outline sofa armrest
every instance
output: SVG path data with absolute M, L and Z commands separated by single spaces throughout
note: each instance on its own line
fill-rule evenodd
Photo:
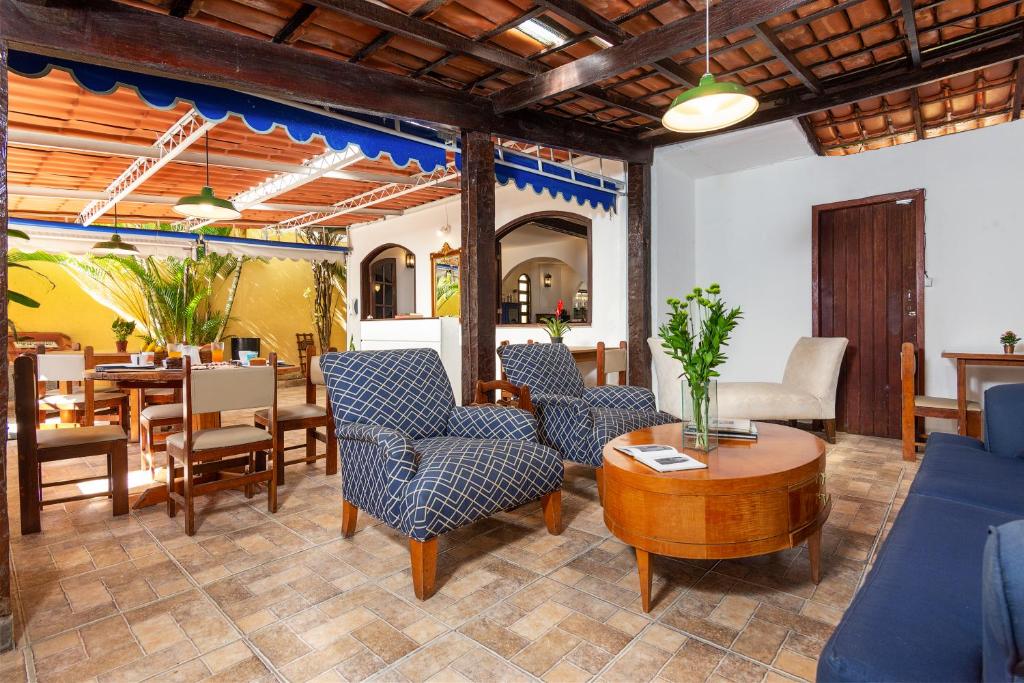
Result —
M 653 412 L 657 409 L 654 395 L 650 390 L 640 387 L 621 385 L 607 385 L 598 387 L 590 387 L 586 388 L 582 397 L 589 407 L 616 408 L 648 412 Z
M 537 433 L 537 421 L 531 413 L 517 408 L 489 405 L 478 406 L 456 406 L 449 418 L 447 432 L 449 436 L 482 439 L 505 439 L 537 442 L 538 438 Z
M 417 455 L 411 439 L 399 430 L 375 425 L 342 421 L 335 426 L 343 473 L 343 494 L 346 500 L 392 526 L 398 525 L 400 517 L 400 502 L 406 486 L 417 471 Z

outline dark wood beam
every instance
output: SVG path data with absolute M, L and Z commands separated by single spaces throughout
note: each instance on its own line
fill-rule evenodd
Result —
M 568 20 L 584 28 L 588 31 L 604 39 L 613 45 L 618 45 L 627 41 L 634 36 L 611 20 L 605 18 L 578 0 L 535 0 L 540 5 L 546 7 Z M 686 69 L 672 60 L 667 58 L 656 61 L 653 66 L 658 72 L 676 82 L 689 87 L 693 85 L 693 79 Z
M 363 0 L 310 0 L 310 3 L 326 9 L 338 12 L 358 21 L 375 27 L 387 33 L 393 33 L 450 52 L 462 53 L 503 68 L 528 74 L 538 74 L 545 70 L 541 65 L 508 51 L 486 45 L 436 24 Z
M 818 137 L 813 125 L 807 116 L 798 118 L 797 120 L 806 138 L 809 145 L 817 156 L 824 156 L 822 144 Z
M 596 83 L 643 64 L 650 64 L 695 47 L 704 42 L 705 25 L 705 12 L 699 12 L 682 19 L 659 27 L 614 46 L 563 65 L 498 92 L 493 96 L 496 112 L 506 112 L 516 110 L 557 94 Z M 710 36 L 714 39 L 748 28 L 804 4 L 808 0 L 725 0 L 716 6 L 710 17 Z
M 904 25 L 911 65 L 914 67 L 920 67 L 921 63 L 921 52 L 915 16 L 914 0 L 901 0 L 901 9 Z
M 652 335 L 651 262 L 651 164 L 627 164 L 627 269 L 628 385 L 651 388 L 651 354 L 646 340 Z
M 1022 112 L 1022 104 L 1024 104 L 1024 59 L 1019 59 L 1016 64 L 1016 68 L 1013 98 L 1011 110 L 1011 120 L 1019 120 Z
M 757 126 L 802 116 L 867 99 L 918 87 L 928 83 L 953 77 L 1024 57 L 1024 37 L 1018 37 L 1013 40 L 968 54 L 957 54 L 946 59 L 938 59 L 918 69 L 885 70 L 866 76 L 836 79 L 824 82 L 825 94 L 814 97 L 799 99 L 759 110 L 755 115 L 738 125 L 717 133 L 697 135 L 689 135 L 673 133 L 663 129 L 639 136 L 652 142 L 656 146 L 666 145 Z
M 271 40 L 275 43 L 283 43 L 288 42 L 293 35 L 310 17 L 316 9 L 313 5 L 304 4 L 299 7 L 282 28 Z
M 194 0 L 172 0 L 168 12 L 169 16 L 178 18 L 182 18 L 188 15 L 192 9 Z
M 545 11 L 543 7 L 535 7 L 524 14 L 502 24 L 496 26 L 492 29 L 474 38 L 475 42 L 484 42 L 513 28 L 524 22 L 537 16 Z M 420 77 L 429 73 L 438 67 L 446 63 L 456 56 L 456 53 L 449 53 L 444 56 L 426 65 L 414 73 L 412 77 Z M 472 87 L 467 86 L 465 90 L 472 90 Z M 500 70 L 493 73 L 500 73 Z
M 761 23 L 751 27 L 754 33 L 772 52 L 779 61 L 809 90 L 816 94 L 820 94 L 822 89 L 820 81 L 810 68 L 804 65 L 783 42 L 772 28 L 765 23 Z
M 376 38 L 357 52 L 350 61 L 355 62 L 359 62 L 364 60 L 388 43 L 394 34 L 390 31 L 382 31 Z M 428 16 L 442 7 L 452 0 L 428 0 L 425 3 L 411 13 L 410 16 L 419 18 Z
M 910 90 L 910 100 L 916 135 L 918 140 L 923 140 L 925 137 L 924 128 L 921 110 L 921 103 L 919 94 L 916 87 Z
M 8 255 L 8 172 L 7 156 L 9 124 L 8 113 L 8 55 L 6 42 L 0 41 L 0 259 L 5 265 L 0 271 L 0 287 L 4 293 L 0 298 L 0 320 L 3 330 L 0 334 L 0 368 L 2 372 L 0 379 L 0 399 L 6 407 L 9 399 L 7 346 L 9 325 L 7 295 L 9 270 L 6 266 Z M 7 441 L 8 425 L 7 411 L 3 411 L 0 421 L 0 652 L 5 652 L 14 648 L 14 635 L 11 588 L 11 570 L 10 531 L 8 507 L 8 473 L 14 470 L 7 466 Z
M 464 130 L 461 137 L 462 160 L 460 286 L 462 346 L 462 402 L 468 405 L 474 401 L 476 382 L 496 380 L 496 304 L 494 294 L 497 290 L 495 247 L 495 182 L 494 149 L 489 133 Z
M 109 0 L 92 0 L 87 6 L 63 5 L 57 7 L 18 0 L 4 0 L 0 5 L 0 36 L 16 49 L 225 88 L 285 100 L 393 116 L 459 128 L 486 130 L 503 137 L 629 161 L 649 161 L 652 157 L 651 147 L 628 136 L 569 121 L 560 117 L 528 112 L 508 116 L 496 115 L 489 99 L 349 63 L 308 51 L 142 10 Z M 202 50 L 183 50 L 182 45 L 202 45 Z

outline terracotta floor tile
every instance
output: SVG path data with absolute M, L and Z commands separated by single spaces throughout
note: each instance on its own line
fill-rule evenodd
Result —
M 697 640 L 690 639 L 683 644 L 677 652 L 673 655 L 658 676 L 674 683 L 686 683 L 702 681 L 709 677 L 726 655 L 726 651 Z
M 637 642 L 625 651 L 599 679 L 609 681 L 620 681 L 627 680 L 640 682 L 653 680 L 672 656 L 668 653 L 642 642 Z
M 557 629 L 553 629 L 537 638 L 511 660 L 517 665 L 536 676 L 541 676 L 575 648 L 581 642 L 578 637 Z

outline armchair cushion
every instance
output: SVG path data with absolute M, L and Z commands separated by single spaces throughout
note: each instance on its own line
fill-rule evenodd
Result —
M 983 555 L 982 578 L 982 618 L 983 680 L 988 681 L 1024 681 L 1024 563 L 1024 519 L 990 528 Z
M 650 390 L 640 387 L 621 385 L 608 385 L 596 387 L 589 387 L 584 390 L 583 399 L 589 406 L 625 409 L 637 411 L 652 412 L 656 411 L 656 404 L 654 395 Z
M 482 439 L 508 439 L 512 440 L 537 441 L 537 422 L 533 415 L 527 411 L 515 408 L 489 406 L 458 406 L 454 408 L 448 423 L 448 436 Z
M 595 466 L 600 466 L 602 462 L 601 454 L 605 444 L 618 436 L 635 430 L 680 421 L 668 413 L 656 411 L 644 412 L 618 408 L 593 408 L 592 412 L 594 423 L 595 448 L 596 452 Z
M 407 484 L 417 471 L 417 456 L 411 439 L 406 435 L 392 428 L 349 422 L 337 422 L 336 427 L 338 446 L 344 474 L 342 480 L 345 499 L 394 528 L 398 528 L 401 520 L 401 501 Z
M 769 420 L 794 419 L 834 419 L 834 402 L 831 407 L 833 411 L 830 415 L 819 399 L 809 393 L 789 387 L 783 384 L 756 382 L 723 382 L 718 384 L 718 415 L 724 418 L 743 418 Z
M 499 352 L 503 370 L 511 383 L 520 386 L 529 386 L 532 395 L 539 394 L 555 394 L 573 397 L 581 397 L 584 392 L 584 384 L 582 376 L 568 348 L 562 344 L 516 344 L 500 347 Z
M 531 442 L 519 440 L 489 440 L 448 436 L 417 440 L 414 445 L 419 455 L 419 469 L 409 482 L 403 497 L 400 530 L 415 540 L 427 540 L 500 511 L 511 509 L 535 500 L 561 487 L 563 478 L 563 466 L 559 454 L 550 448 Z
M 984 414 L 986 447 L 989 451 L 1002 455 L 1024 457 L 1024 384 L 1006 384 L 992 387 L 985 391 L 985 410 Z
M 334 416 L 338 422 L 356 422 L 397 429 L 414 440 L 446 434 L 448 419 L 455 405 L 452 389 L 436 351 L 429 349 L 404 349 L 400 350 L 329 353 L 321 356 L 321 367 L 325 375 Z

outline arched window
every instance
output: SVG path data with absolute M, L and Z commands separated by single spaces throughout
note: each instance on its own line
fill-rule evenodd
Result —
M 523 272 L 518 278 L 518 287 L 517 291 L 518 307 L 518 316 L 520 324 L 530 323 L 531 304 L 530 277 Z
M 415 313 L 415 257 L 411 251 L 400 245 L 390 243 L 381 245 L 369 253 L 360 264 L 361 294 L 360 311 L 362 319 L 391 319 L 397 316 Z

